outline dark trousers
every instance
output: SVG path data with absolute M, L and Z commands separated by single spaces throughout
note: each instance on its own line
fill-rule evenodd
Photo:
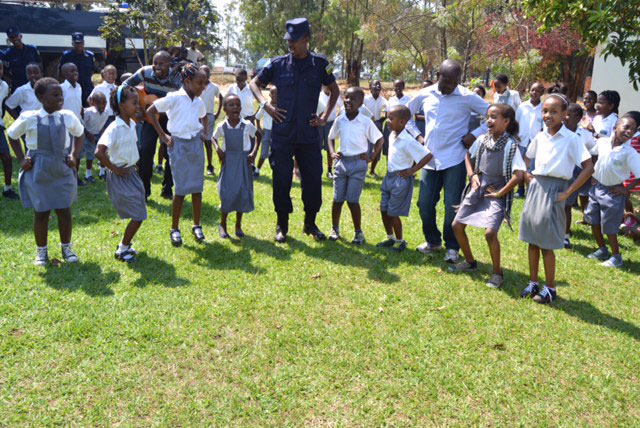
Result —
M 441 245 L 443 236 L 447 249 L 459 250 L 459 246 L 451 226 L 456 214 L 454 207 L 460 204 L 466 181 L 466 170 L 464 161 L 459 164 L 443 170 L 430 170 L 423 169 L 420 181 L 420 189 L 418 205 L 422 222 L 423 233 L 427 242 L 433 245 Z M 444 186 L 445 215 L 442 235 L 437 226 L 436 206 L 440 199 L 440 195 Z
M 153 162 L 156 150 L 158 135 L 153 126 L 143 121 L 141 134 L 140 157 L 138 164 L 140 176 L 143 182 L 146 196 L 150 196 L 151 192 L 151 180 L 153 172 Z M 164 175 L 162 186 L 162 192 L 172 192 L 173 182 L 169 162 L 165 162 Z
M 315 215 L 320 209 L 322 202 L 322 174 L 323 170 L 321 144 L 284 144 L 278 143 L 272 145 L 270 160 L 273 173 L 273 199 L 274 207 L 279 219 L 286 219 L 293 210 L 292 200 L 290 195 L 294 163 L 294 156 L 298 164 L 301 178 L 302 199 L 305 212 L 310 219 L 315 219 Z

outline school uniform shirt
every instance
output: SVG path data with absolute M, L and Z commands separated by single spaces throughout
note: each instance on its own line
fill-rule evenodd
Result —
M 327 122 L 334 121 L 338 115 L 344 110 L 344 103 L 341 96 L 339 95 L 336 101 L 334 108 L 328 117 Z M 328 104 L 330 96 L 321 91 L 319 95 L 319 104 L 323 105 L 322 111 L 321 109 L 320 114 L 322 114 Z
M 329 139 L 333 140 L 338 139 L 340 140 L 339 152 L 344 156 L 354 156 L 367 153 L 369 142 L 375 143 L 382 137 L 382 133 L 378 129 L 370 118 L 360 113 L 351 121 L 345 114 L 341 114 L 334 122 L 329 133 Z
M 555 135 L 551 136 L 547 131 L 543 131 L 537 134 L 529 145 L 526 152 L 526 157 L 530 159 L 535 159 L 535 168 L 532 172 L 533 175 L 539 175 L 553 177 L 568 180 L 572 178 L 575 166 L 581 166 L 582 162 L 591 159 L 591 155 L 587 149 L 579 136 L 562 125 L 560 129 Z
M 38 116 L 43 124 L 48 124 L 48 116 L 53 116 L 56 124 L 60 124 L 61 120 L 68 132 L 65 133 L 65 148 L 71 147 L 71 139 L 69 133 L 75 137 L 83 136 L 84 128 L 80 121 L 73 112 L 66 110 L 60 110 L 50 114 L 42 108 L 38 110 L 23 111 L 20 115 L 9 128 L 7 132 L 10 138 L 16 140 L 24 135 L 27 149 L 33 150 L 37 149 L 38 141 Z
M 102 130 L 109 116 L 106 109 L 101 113 L 97 110 L 98 109 L 94 106 L 84 109 L 83 115 L 85 130 L 89 133 L 93 135 L 98 135 Z
M 436 84 L 421 90 L 408 104 L 413 118 L 422 106 L 425 119 L 425 146 L 434 154 L 434 158 L 428 163 L 425 169 L 443 170 L 459 164 L 464 161 L 467 151 L 462 143 L 462 139 L 468 132 L 469 117 L 473 113 L 480 115 L 486 115 L 489 104 L 475 93 L 463 86 L 458 85 L 451 94 L 446 95 L 441 93 Z M 406 130 L 413 135 L 419 135 L 413 119 L 407 125 Z M 471 133 L 477 137 L 486 132 L 486 123 L 483 130 L 482 126 Z
M 246 120 L 241 119 L 235 127 L 230 125 L 230 124 L 226 118 L 225 121 L 217 126 L 213 136 L 216 140 L 223 153 L 226 149 L 224 139 L 224 132 L 223 125 L 226 124 L 229 129 L 239 129 L 242 123 L 246 124 L 245 125 L 243 135 L 243 151 L 250 151 L 252 146 L 251 142 L 251 138 L 255 137 L 257 129 L 252 123 Z
M 364 104 L 359 107 L 359 113 L 365 116 L 371 120 L 373 120 L 373 114 Z
M 389 98 L 386 104 L 386 112 L 388 113 L 391 109 L 393 106 L 398 105 L 398 104 L 407 106 L 409 102 L 411 99 L 408 95 L 404 95 L 399 100 L 395 95 Z M 412 113 L 413 116 L 416 113 Z
M 516 90 L 512 90 L 507 88 L 503 94 L 495 93 L 493 98 L 493 102 L 497 104 L 505 104 L 511 106 L 516 112 L 522 101 L 519 92 Z
M 631 139 L 630 142 L 631 147 L 635 149 L 639 154 L 640 152 L 640 131 L 637 131 Z M 635 179 L 636 177 L 633 173 L 629 178 L 629 179 L 624 182 L 625 187 L 629 187 Z M 630 191 L 635 192 L 640 192 L 640 182 L 635 188 L 631 189 L 630 190 Z
M 364 105 L 371 111 L 373 115 L 372 119 L 377 121 L 382 118 L 382 110 L 386 107 L 388 100 L 381 95 L 379 95 L 377 99 L 370 95 L 367 95 L 364 100 Z
M 215 84 L 209 82 L 205 88 L 200 96 L 205 106 L 207 114 L 216 114 L 214 109 L 216 100 L 219 96 L 220 92 L 219 87 Z
M 42 108 L 42 104 L 39 101 L 36 96 L 33 88 L 30 82 L 17 88 L 13 94 L 8 98 L 6 102 L 6 106 L 14 110 L 16 107 L 20 107 L 22 111 L 39 110 Z
M 600 138 L 605 137 L 609 137 L 613 136 L 613 131 L 618 120 L 618 115 L 615 113 L 610 113 L 606 118 L 601 115 L 596 115 L 592 122 L 593 127 L 596 133 Z
M 156 108 L 158 112 L 167 114 L 168 120 L 167 129 L 172 136 L 185 139 L 191 139 L 197 135 L 203 128 L 200 119 L 206 116 L 206 111 L 203 101 L 198 97 L 191 98 L 183 87 L 177 91 L 169 93 L 163 98 L 155 100 L 153 104 Z
M 237 95 L 240 99 L 242 108 L 241 113 L 241 117 L 245 118 L 254 114 L 254 109 L 253 105 L 254 101 L 254 97 L 252 93 L 248 84 L 245 85 L 243 89 L 239 89 L 238 84 L 232 84 L 229 88 L 225 96 L 232 94 Z
M 69 81 L 65 80 L 61 85 L 63 93 L 64 100 L 63 109 L 72 111 L 78 119 L 82 120 L 82 116 L 81 116 L 83 108 L 82 103 L 82 86 L 77 82 L 75 88 Z
M 99 140 L 97 145 L 104 145 L 107 149 L 107 155 L 111 163 L 119 167 L 129 167 L 135 165 L 139 159 L 139 152 L 137 146 L 137 139 L 136 122 L 130 119 L 129 125 L 118 116 L 107 128 Z
M 406 129 L 398 134 L 392 131 L 389 137 L 388 171 L 393 172 L 407 169 L 412 167 L 413 163 L 417 163 L 430 153 L 429 149 L 419 143 L 416 139 L 411 136 Z
M 113 111 L 110 104 L 110 98 L 112 91 L 116 88 L 116 84 L 108 83 L 107 81 L 103 81 L 103 82 L 94 87 L 90 95 L 90 97 L 94 95 L 97 91 L 105 95 L 107 101 L 105 110 L 108 116 L 114 115 Z
M 529 100 L 520 104 L 516 112 L 516 120 L 519 125 L 519 137 L 520 141 L 519 146 L 526 148 L 530 142 L 537 134 L 543 130 L 542 106 L 543 102 L 539 102 L 537 106 L 533 106 Z
M 261 106 L 256 114 L 256 120 L 262 120 L 263 122 L 262 126 L 264 130 L 272 130 L 273 118 L 265 111 L 264 107 Z
M 640 155 L 631 145 L 630 140 L 619 146 L 615 147 L 612 146 L 612 137 L 598 139 L 594 152 L 598 157 L 593 176 L 600 184 L 607 186 L 613 186 L 621 184 L 633 173 L 636 177 L 640 176 Z
M 593 151 L 596 145 L 596 140 L 591 132 L 584 128 L 578 127 L 575 132 L 581 139 L 581 140 L 589 152 L 593 154 Z
M 0 107 L 7 96 L 9 91 L 9 87 L 7 83 L 3 80 L 0 80 Z M 4 128 L 5 124 L 3 120 L 2 114 L 0 114 L 0 128 Z

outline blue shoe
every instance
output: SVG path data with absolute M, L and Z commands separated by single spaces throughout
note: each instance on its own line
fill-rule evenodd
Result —
M 520 294 L 521 298 L 525 298 L 530 297 L 533 295 L 537 295 L 539 291 L 539 287 L 538 283 L 531 281 L 530 281 L 527 287 L 526 287 L 522 290 Z
M 609 259 L 610 255 L 609 250 L 605 247 L 601 248 L 600 248 L 587 256 L 588 259 L 604 261 L 608 259 Z
M 554 288 L 548 288 L 547 286 L 543 286 L 542 290 L 532 298 L 536 303 L 545 304 L 550 304 L 553 300 L 557 299 L 557 294 Z
M 603 267 L 612 268 L 620 268 L 623 266 L 623 262 L 622 258 L 620 254 L 618 254 L 612 256 L 601 264 Z

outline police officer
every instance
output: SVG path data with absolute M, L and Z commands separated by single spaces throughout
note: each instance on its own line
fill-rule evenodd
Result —
M 36 46 L 22 43 L 22 35 L 17 27 L 11 27 L 6 30 L 7 36 L 13 45 L 6 50 L 4 54 L 4 61 L 8 63 L 8 69 L 11 75 L 11 94 L 17 88 L 27 83 L 26 66 L 31 63 L 37 63 L 41 65 L 41 58 L 38 50 Z
M 94 87 L 91 78 L 94 72 L 100 71 L 96 68 L 94 53 L 84 48 L 84 35 L 80 32 L 74 32 L 72 35 L 72 41 L 73 49 L 65 51 L 62 56 L 60 62 L 60 69 L 66 63 L 72 62 L 77 66 L 79 75 L 78 81 L 82 88 L 82 101 L 84 106 L 88 107 L 87 100 Z
M 251 82 L 250 86 L 255 98 L 265 110 L 274 120 L 272 131 L 272 142 L 270 160 L 273 172 L 273 201 L 277 215 L 276 242 L 285 242 L 288 231 L 288 218 L 293 209 L 290 194 L 294 161 L 294 156 L 297 161 L 301 177 L 302 198 L 305 212 L 304 233 L 312 236 L 316 240 L 324 240 L 325 236 L 317 227 L 315 220 L 321 205 L 322 156 L 320 131 L 337 100 L 339 92 L 331 66 L 326 58 L 307 49 L 311 34 L 310 24 L 306 18 L 297 18 L 286 22 L 284 39 L 288 42 L 289 54 L 272 59 Z M 331 92 L 328 105 L 321 118 L 316 115 L 318 99 L 322 84 L 328 86 Z M 278 90 L 277 107 L 266 102 L 259 87 L 270 83 L 274 84 Z

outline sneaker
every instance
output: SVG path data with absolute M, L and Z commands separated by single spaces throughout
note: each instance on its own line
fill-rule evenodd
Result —
M 448 267 L 449 272 L 455 273 L 458 272 L 472 272 L 477 270 L 477 261 L 467 262 L 466 260 L 462 260 L 464 261 L 452 265 Z
M 179 229 L 171 229 L 170 232 L 170 236 L 171 242 L 174 247 L 178 247 L 182 245 L 182 241 L 181 234 Z
M 119 251 L 119 246 L 117 246 L 114 256 L 117 260 L 128 263 L 135 261 L 135 257 L 136 253 L 131 247 L 123 251 Z
M 37 266 L 46 266 L 48 262 L 48 252 L 47 248 L 39 249 L 38 247 L 36 256 L 34 260 L 34 265 Z
M 572 247 L 572 245 L 569 238 L 565 238 L 564 240 L 564 244 L 563 244 L 565 249 L 571 249 Z
M 207 169 L 207 175 L 212 176 L 214 176 L 215 175 L 215 171 L 213 166 L 208 166 Z
M 396 241 L 395 239 L 390 239 L 391 238 L 388 239 L 377 244 L 376 243 L 376 247 L 381 248 L 389 248 L 394 246 Z
M 19 195 L 12 189 L 9 189 L 2 192 L 2 196 L 8 199 L 15 200 L 19 199 Z
M 608 249 L 605 247 L 601 248 L 600 248 L 587 256 L 588 259 L 604 261 L 608 259 L 611 256 Z
M 78 178 L 77 181 L 77 185 L 78 187 L 82 187 L 86 185 L 86 184 L 82 179 Z
M 205 239 L 205 237 L 203 233 L 202 228 L 200 225 L 197 225 L 192 227 L 192 232 L 194 237 L 197 242 L 203 242 Z
M 332 228 L 328 238 L 331 241 L 336 241 L 340 239 L 339 231 L 340 230 L 334 227 L 335 228 Z
M 332 172 L 330 171 L 328 172 L 327 173 L 327 178 L 331 180 L 334 179 L 334 176 Z
M 78 257 L 74 251 L 72 249 L 71 245 L 66 245 L 61 247 L 62 249 L 62 255 L 65 261 L 69 263 L 76 263 L 79 261 Z
M 527 287 L 526 287 L 521 291 L 520 296 L 521 298 L 525 298 L 530 297 L 533 295 L 537 295 L 539 291 L 539 287 L 538 283 L 531 281 L 530 281 Z
M 460 257 L 458 251 L 451 249 L 447 249 L 444 259 L 445 262 L 450 263 L 456 263 L 459 259 Z
M 155 172 L 158 174 L 163 174 L 164 171 L 162 165 L 157 165 L 155 168 Z
M 93 184 L 96 183 L 96 179 L 92 176 L 90 176 L 85 178 L 86 182 Z
M 532 298 L 537 303 L 543 304 L 547 304 L 551 303 L 555 299 L 557 299 L 557 294 L 554 288 L 548 288 L 547 286 L 543 286 L 542 290 Z
M 427 242 L 426 242 L 416 248 L 417 251 L 423 254 L 427 255 L 431 255 L 435 252 L 443 250 L 441 245 L 434 245 Z
M 616 254 L 618 255 L 612 255 L 609 259 L 605 261 L 601 264 L 603 267 L 612 268 L 620 268 L 623 266 L 623 262 L 622 258 L 620 254 Z
M 502 274 L 496 274 L 494 273 L 486 284 L 488 287 L 496 289 L 500 288 L 503 284 L 504 280 L 504 278 Z
M 356 231 L 353 239 L 351 243 L 355 245 L 361 245 L 365 243 L 365 236 L 363 232 L 364 231 Z
M 399 240 L 395 242 L 394 246 L 393 246 L 389 248 L 390 250 L 396 252 L 400 252 L 404 251 L 407 247 L 407 242 L 404 240 Z

